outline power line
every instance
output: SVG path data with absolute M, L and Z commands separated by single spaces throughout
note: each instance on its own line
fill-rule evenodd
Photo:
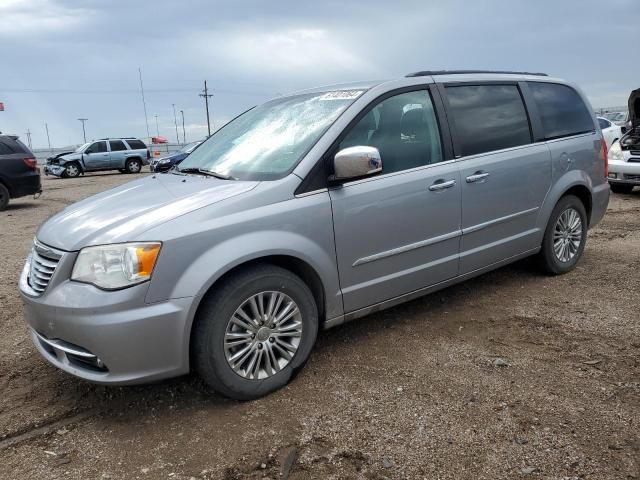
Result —
M 205 101 L 206 109 L 207 122 L 208 132 L 208 137 L 211 136 L 210 116 L 209 113 L 209 98 L 214 96 L 212 95 L 214 94 L 208 94 L 207 82 L 205 79 L 204 84 L 204 88 L 203 93 L 199 94 L 200 97 L 204 97 Z
M 176 113 L 175 104 L 172 104 L 174 116 L 174 120 L 176 136 L 176 140 L 178 144 L 180 143 L 179 140 L 178 128 L 177 119 Z
M 141 68 L 139 68 L 139 72 L 140 90 L 142 97 L 143 107 L 144 111 L 146 128 L 147 134 L 147 138 L 150 138 L 148 119 L 147 114 L 146 103 L 144 93 L 143 83 L 142 79 Z
M 87 118 L 78 118 L 78 120 L 82 122 L 82 126 L 83 132 L 84 143 L 86 143 L 86 139 L 85 122 L 89 119 Z

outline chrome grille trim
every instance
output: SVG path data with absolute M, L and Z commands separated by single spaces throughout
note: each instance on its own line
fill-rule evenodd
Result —
M 38 295 L 42 295 L 48 286 L 53 275 L 60 260 L 65 253 L 58 250 L 47 246 L 34 239 L 34 243 L 30 257 L 30 267 L 28 277 L 28 283 L 32 290 Z

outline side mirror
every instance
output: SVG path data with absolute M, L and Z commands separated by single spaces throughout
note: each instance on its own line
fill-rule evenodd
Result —
M 382 171 L 382 162 L 380 154 L 377 148 L 368 146 L 353 146 L 341 150 L 334 156 L 334 180 L 340 180 L 361 177 L 378 173 Z

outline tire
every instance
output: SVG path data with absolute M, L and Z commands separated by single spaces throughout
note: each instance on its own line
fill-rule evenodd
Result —
M 206 296 L 197 313 L 191 339 L 192 363 L 196 372 L 212 389 L 225 396 L 238 400 L 251 400 L 264 396 L 285 386 L 306 363 L 316 339 L 318 327 L 317 307 L 310 289 L 301 279 L 289 271 L 273 265 L 260 265 L 238 271 L 225 279 L 224 284 Z M 254 323 L 259 316 L 252 313 L 251 299 L 256 300 L 256 309 L 259 301 L 258 295 L 263 295 L 264 303 L 263 311 L 277 305 L 275 317 L 264 316 L 267 326 L 260 327 Z M 298 307 L 298 313 L 282 323 L 281 337 L 268 328 L 269 319 L 281 316 L 284 320 L 293 310 L 285 312 L 290 300 Z M 237 314 L 241 310 L 246 315 L 244 320 Z M 280 351 L 288 353 L 289 359 Z M 250 368 L 253 363 L 258 368 Z M 234 354 L 236 359 L 232 368 Z
M 0 184 L 0 211 L 2 211 L 6 209 L 9 203 L 10 197 L 10 193 L 6 186 L 1 183 Z
M 128 172 L 127 171 L 126 169 L 118 169 L 119 172 L 124 174 Z
M 67 164 L 66 163 L 65 170 L 62 176 L 69 178 L 74 178 L 79 176 L 81 172 L 81 170 L 80 165 L 76 162 L 72 162 Z
M 634 187 L 634 185 L 621 183 L 610 183 L 610 187 L 612 192 L 620 194 L 627 194 L 631 193 Z
M 127 160 L 125 167 L 126 172 L 130 174 L 136 174 L 141 172 L 142 168 L 142 163 L 139 159 L 135 158 Z
M 542 244 L 542 248 L 538 256 L 540 265 L 548 274 L 557 275 L 566 273 L 574 269 L 584 250 L 586 241 L 587 229 L 587 217 L 585 208 L 579 197 L 568 195 L 559 200 L 552 212 L 546 229 Z

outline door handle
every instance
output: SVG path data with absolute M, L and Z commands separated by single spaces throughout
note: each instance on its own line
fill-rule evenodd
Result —
M 472 183 L 477 182 L 486 178 L 491 174 L 488 174 L 490 173 L 478 171 L 480 172 L 477 172 L 472 175 L 466 177 L 466 182 L 468 183 Z
M 430 186 L 429 185 L 429 190 L 432 191 L 439 191 L 453 187 L 456 183 L 455 180 L 443 181 L 439 180 Z

